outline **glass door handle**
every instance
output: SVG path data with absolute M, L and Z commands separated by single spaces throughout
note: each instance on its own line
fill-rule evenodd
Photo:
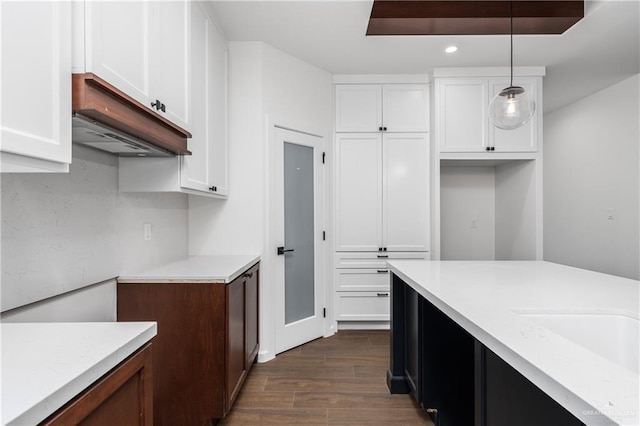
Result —
M 293 249 L 286 249 L 286 251 L 284 246 L 280 246 L 282 247 L 277 247 L 277 255 L 283 255 L 287 252 L 292 252 L 295 250 Z

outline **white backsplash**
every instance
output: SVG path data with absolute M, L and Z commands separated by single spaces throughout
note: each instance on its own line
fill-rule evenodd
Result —
M 72 165 L 68 174 L 5 174 L 1 175 L 2 201 L 1 231 L 2 255 L 1 310 L 4 311 L 46 299 L 114 278 L 122 272 L 155 266 L 186 255 L 188 246 L 188 204 L 186 195 L 180 194 L 122 193 L 118 191 L 118 158 L 92 149 L 74 145 Z M 152 225 L 152 240 L 143 240 L 143 227 L 146 222 Z

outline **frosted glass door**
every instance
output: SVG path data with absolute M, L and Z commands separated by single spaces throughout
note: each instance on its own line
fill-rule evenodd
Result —
M 274 148 L 275 172 L 273 178 L 273 218 L 270 222 L 273 235 L 274 250 L 278 255 L 275 264 L 275 294 L 265 296 L 272 297 L 275 302 L 274 311 L 276 322 L 276 353 L 282 352 L 322 336 L 324 332 L 324 257 L 322 236 L 324 228 L 324 170 L 322 159 L 324 142 L 322 138 L 276 127 Z
M 284 218 L 285 250 L 292 250 L 285 253 L 285 325 L 314 315 L 314 179 L 313 148 L 284 142 Z

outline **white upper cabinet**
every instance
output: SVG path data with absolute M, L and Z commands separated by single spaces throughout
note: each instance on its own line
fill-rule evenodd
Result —
M 221 37 L 200 3 L 194 2 L 190 10 L 191 50 L 190 81 L 192 85 L 191 109 L 192 138 L 188 139 L 188 148 L 192 155 L 167 158 L 119 158 L 119 174 L 120 190 L 126 192 L 179 192 L 218 198 L 226 198 L 228 194 L 227 145 L 227 44 Z
M 78 29 L 85 28 L 74 35 L 74 38 L 83 37 L 85 44 L 77 43 L 79 52 L 74 52 L 79 63 L 74 63 L 74 72 L 92 72 L 143 104 L 149 106 L 151 79 L 150 69 L 152 57 L 151 16 L 151 2 L 144 1 L 122 2 L 100 1 L 75 2 L 74 17 Z
M 190 15 L 191 3 L 185 0 L 177 1 L 133 1 L 129 2 L 89 1 L 74 4 L 74 50 L 74 73 L 90 72 L 97 75 L 136 100 L 186 130 L 190 130 Z
M 536 111 L 530 121 L 520 128 L 513 130 L 504 130 L 496 128 L 491 122 L 488 113 L 489 104 L 495 95 L 510 84 L 510 77 L 474 77 L 435 78 L 435 136 L 440 152 L 497 152 L 536 152 L 538 147 L 539 127 L 541 122 L 540 77 L 514 77 L 514 85 L 522 86 L 536 101 Z
M 187 144 L 192 156 L 182 156 L 181 175 L 181 187 L 225 197 L 228 193 L 227 176 L 227 92 L 227 46 L 218 33 L 213 23 L 206 15 L 200 4 L 193 4 L 192 9 L 192 72 L 191 77 L 193 88 L 192 108 L 193 112 L 193 135 Z
M 500 129 L 489 123 L 488 139 L 493 141 L 493 146 L 496 152 L 533 152 L 537 151 L 538 130 L 538 125 L 541 121 L 542 113 L 542 106 L 539 102 L 537 79 L 533 78 L 525 78 L 521 77 L 514 80 L 514 85 L 523 87 L 536 102 L 536 109 L 532 118 L 522 127 L 512 130 L 506 130 Z M 490 100 L 503 89 L 510 85 L 510 78 L 490 79 Z
M 166 110 L 161 110 L 164 116 L 174 123 L 186 129 L 190 129 L 190 123 L 191 103 L 190 99 L 191 87 L 191 68 L 190 43 L 191 39 L 190 24 L 191 14 L 190 10 L 192 6 L 189 0 L 182 1 L 153 1 L 154 18 L 152 22 L 152 37 L 154 50 L 151 62 L 152 66 L 151 75 L 151 95 L 158 99 L 150 99 L 151 103 L 158 100 L 166 106 Z
M 380 131 L 393 132 L 429 132 L 429 125 L 429 95 L 428 86 L 424 84 L 398 84 L 380 85 L 358 84 L 340 84 L 335 86 L 336 94 L 336 116 L 335 120 L 336 132 L 376 132 Z
M 440 151 L 454 152 L 458 151 L 463 152 L 484 150 L 488 146 L 488 135 L 487 131 L 488 119 L 487 115 L 488 95 L 488 81 L 480 79 L 441 79 L 436 82 L 436 127 L 435 132 L 440 142 Z
M 383 130 L 389 132 L 429 132 L 429 94 L 428 85 L 410 84 L 383 85 Z
M 4 1 L 0 3 L 1 72 L 0 89 L 1 96 L 0 117 L 0 150 L 2 172 L 68 172 L 71 161 L 71 8 L 70 2 L 52 1 L 34 2 Z
M 337 132 L 373 132 L 381 130 L 382 122 L 382 105 L 381 98 L 382 94 L 380 85 L 335 85 L 336 101 L 336 120 L 335 124 Z
M 208 37 L 210 23 L 199 4 L 192 5 L 192 15 L 191 22 L 192 38 L 191 53 L 192 63 L 191 82 L 194 88 L 191 99 L 193 108 L 192 121 L 192 138 L 188 139 L 188 149 L 192 152 L 192 156 L 183 156 L 181 160 L 181 167 L 180 179 L 182 187 L 207 192 L 210 179 L 210 158 L 208 113 L 207 108 L 209 94 L 207 89 L 208 64 L 209 60 Z
M 395 134 L 338 134 L 336 142 L 336 205 L 336 251 L 392 251 L 429 251 L 429 144 L 428 133 L 399 133 Z
M 214 188 L 214 192 L 220 195 L 228 195 L 228 104 L 228 45 L 222 38 L 213 24 L 210 20 L 207 29 L 208 50 L 207 63 L 207 85 L 208 101 L 207 108 L 208 114 L 209 136 L 208 140 L 210 145 L 209 158 L 211 184 Z

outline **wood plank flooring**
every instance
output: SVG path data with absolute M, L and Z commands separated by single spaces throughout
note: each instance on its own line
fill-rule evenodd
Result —
M 279 355 L 273 360 L 266 363 L 254 365 L 231 412 L 219 425 L 383 425 L 433 425 L 429 417 L 409 395 L 391 395 L 386 385 L 386 374 L 389 364 L 389 331 L 366 331 L 344 330 L 329 338 L 316 340 Z

